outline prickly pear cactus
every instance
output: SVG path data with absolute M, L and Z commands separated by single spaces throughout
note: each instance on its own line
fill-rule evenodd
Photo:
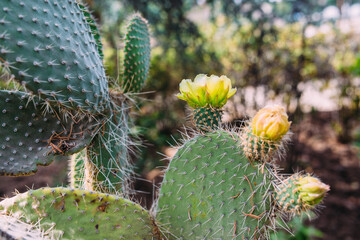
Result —
M 92 120 L 86 117 L 77 120 L 68 119 L 67 121 L 54 109 L 46 109 L 46 104 L 40 99 L 36 97 L 31 97 L 27 94 L 17 91 L 10 91 L 0 90 L 0 143 L 0 175 L 27 175 L 37 171 L 37 165 L 47 165 L 51 163 L 56 155 L 71 154 L 80 150 L 90 143 L 91 139 L 88 131 L 94 123 Z
M 219 131 L 197 136 L 184 144 L 171 161 L 166 173 L 160 192 L 157 210 L 157 220 L 167 228 L 176 237 L 183 239 L 254 239 L 267 234 L 267 229 L 271 226 L 274 209 L 271 196 L 273 189 L 272 181 L 274 177 L 267 167 L 262 168 L 262 164 L 250 161 L 244 154 L 241 148 L 239 136 L 234 132 Z
M 40 0 L 28 1 L 6 0 L 1 2 L 2 11 L 0 26 L 0 56 L 3 61 L 4 66 L 8 68 L 18 81 L 30 92 L 40 96 L 46 101 L 59 106 L 91 113 L 99 113 L 105 109 L 109 100 L 108 87 L 102 62 L 94 37 L 83 13 L 78 4 L 75 0 L 59 1 Z
M 287 181 L 279 174 L 273 162 L 273 157 L 283 144 L 284 137 L 289 130 L 290 123 L 284 109 L 279 106 L 271 106 L 260 110 L 257 114 L 244 128 L 235 131 L 212 127 L 207 131 L 196 125 L 201 132 L 183 144 L 170 162 L 165 174 L 156 205 L 157 219 L 168 233 L 166 237 L 170 239 L 270 239 L 270 233 L 275 227 L 276 217 L 288 216 L 295 213 L 312 209 L 322 200 L 329 188 L 318 179 L 311 177 L 303 177 L 296 174 Z M 210 77 L 199 75 L 193 83 L 189 80 L 183 80 L 180 85 L 180 93 L 178 97 L 188 102 L 190 106 L 196 108 L 200 103 L 202 107 L 214 102 L 210 96 L 215 96 L 216 100 L 222 99 L 222 105 L 226 102 L 231 86 L 225 88 L 219 87 L 215 95 L 210 95 L 211 89 L 223 85 L 225 80 L 214 76 Z
M 41 188 L 43 189 L 33 190 L 2 201 L 0 204 L 0 209 L 5 213 L 18 218 L 25 222 L 34 224 L 40 221 L 40 227 L 44 230 L 51 229 L 56 232 L 61 239 L 159 239 L 159 233 L 153 219 L 146 210 L 143 209 L 138 205 L 128 200 L 116 196 L 94 192 L 62 188 Z
M 147 77 L 149 69 L 150 61 L 150 39 L 147 20 L 146 20 L 137 13 L 130 18 L 125 39 L 124 62 L 124 70 L 122 83 L 122 87 L 125 92 L 139 92 L 143 86 Z

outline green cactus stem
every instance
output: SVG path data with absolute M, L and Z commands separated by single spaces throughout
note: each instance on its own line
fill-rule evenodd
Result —
M 57 233 L 57 237 L 63 239 L 140 239 L 159 239 L 159 232 L 154 223 L 154 219 L 150 216 L 148 212 L 135 203 L 117 196 L 94 192 L 73 189 L 59 188 L 41 188 L 43 189 L 33 190 L 2 201 L 0 204 L 0 208 L 3 212 L 17 218 L 24 222 L 32 224 L 40 223 L 40 227 L 45 231 L 51 229 Z
M 144 84 L 148 74 L 150 62 L 150 39 L 148 25 L 147 20 L 142 17 L 138 14 L 134 14 L 130 19 L 127 27 L 127 31 L 125 39 L 124 62 L 124 70 L 122 82 L 122 87 L 124 92 L 140 92 Z
M 71 156 L 71 158 L 69 161 L 69 175 L 68 173 L 69 178 L 70 188 L 76 189 L 74 188 L 85 189 L 85 170 L 86 152 L 86 148 L 78 153 Z
M 223 114 L 223 112 L 221 109 L 209 107 L 203 107 L 195 109 L 194 109 L 193 113 L 193 117 L 196 128 L 204 132 L 212 131 L 218 129 L 221 123 L 221 119 Z

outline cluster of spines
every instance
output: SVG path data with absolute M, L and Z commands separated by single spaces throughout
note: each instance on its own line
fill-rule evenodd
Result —
M 132 175 L 132 167 L 128 160 L 129 156 L 129 152 L 133 146 L 133 144 L 128 135 L 129 128 L 128 123 L 128 110 L 123 102 L 123 106 L 115 108 L 106 118 L 102 123 L 98 133 L 94 138 L 91 144 L 87 147 L 84 160 L 84 175 L 85 179 L 81 181 L 85 184 L 85 189 L 113 194 L 125 194 L 125 189 L 127 189 L 128 180 Z
M 201 131 L 206 132 L 218 129 L 221 123 L 221 120 L 223 113 L 221 109 L 210 107 L 200 107 L 202 108 L 198 108 L 194 109 L 193 114 L 194 121 L 197 128 Z
M 47 236 L 52 236 L 51 230 L 46 233 L 38 226 L 31 225 L 20 221 L 17 218 L 5 215 L 0 215 L 0 239 L 5 240 L 13 240 L 17 239 L 28 240 L 39 239 L 46 240 L 51 239 L 53 238 Z

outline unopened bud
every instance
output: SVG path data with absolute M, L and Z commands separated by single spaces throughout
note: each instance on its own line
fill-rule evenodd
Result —
M 297 182 L 298 188 L 298 192 L 299 190 L 301 200 L 306 203 L 312 206 L 317 204 L 323 199 L 325 195 L 330 189 L 329 185 L 327 185 L 323 183 L 318 179 L 314 177 L 308 176 L 302 178 Z
M 284 108 L 278 105 L 271 105 L 273 106 L 268 106 L 258 111 L 251 123 L 251 127 L 254 135 L 266 139 L 274 141 L 278 140 L 284 135 L 288 132 L 291 122 L 288 121 L 288 116 L 286 113 Z

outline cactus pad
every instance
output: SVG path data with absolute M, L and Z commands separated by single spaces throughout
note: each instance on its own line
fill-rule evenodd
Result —
M 138 205 L 128 200 L 123 199 L 119 197 L 100 193 L 62 188 L 41 188 L 43 189 L 33 190 L 2 201 L 0 207 L 6 213 L 19 218 L 25 222 L 34 223 L 40 222 L 40 227 L 45 230 L 52 228 L 63 239 L 154 239 L 158 239 L 158 232 L 153 220 L 149 213 Z
M 8 68 L 18 81 L 24 85 L 27 90 L 38 95 L 47 101 L 71 109 L 79 109 L 86 112 L 93 113 L 101 112 L 109 99 L 107 81 L 101 58 L 99 54 L 97 45 L 85 16 L 75 0 L 60 1 L 52 0 L 41 0 L 27 1 L 8 0 L 2 1 L 0 25 L 0 50 L 1 64 Z
M 37 171 L 37 165 L 47 165 L 51 163 L 56 155 L 71 154 L 80 150 L 86 146 L 91 141 L 90 132 L 85 130 L 89 128 L 92 124 L 90 120 L 86 118 L 78 122 L 70 120 L 66 121 L 58 116 L 55 110 L 51 110 L 47 113 L 43 113 L 45 105 L 42 106 L 43 102 L 36 97 L 29 98 L 29 95 L 22 92 L 0 90 L 0 171 L 0 175 L 27 175 Z
M 139 92 L 143 86 L 147 77 L 150 63 L 150 39 L 149 34 L 148 25 L 147 21 L 138 14 L 134 14 L 131 18 L 127 27 L 127 31 L 125 39 L 124 64 L 124 73 L 123 78 L 122 85 L 124 92 Z
M 208 133 L 198 136 L 184 144 L 178 151 L 171 161 L 163 181 L 160 191 L 157 209 L 157 220 L 167 228 L 172 235 L 180 239 L 256 239 L 267 234 L 266 230 L 270 222 L 273 209 L 271 202 L 272 178 L 270 172 L 254 162 L 249 161 L 240 148 L 240 138 L 234 133 L 220 131 L 216 133 Z

